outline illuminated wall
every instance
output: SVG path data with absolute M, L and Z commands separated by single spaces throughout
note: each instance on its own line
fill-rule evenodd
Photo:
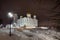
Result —
M 21 27 L 25 25 L 27 27 L 37 27 L 38 25 L 38 20 L 35 18 L 31 18 L 30 14 L 29 16 L 25 17 L 22 18 L 21 16 L 19 20 L 18 18 L 17 25 L 19 25 Z M 35 17 L 35 16 L 34 15 L 34 17 Z

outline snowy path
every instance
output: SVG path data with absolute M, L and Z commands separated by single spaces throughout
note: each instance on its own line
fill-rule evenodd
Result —
M 60 39 L 60 32 L 57 32 L 52 30 L 49 30 L 49 31 L 42 31 L 40 30 L 40 31 L 37 30 L 37 31 L 33 32 L 28 30 L 28 31 L 24 31 L 24 30 L 22 32 L 12 29 L 12 34 L 14 34 L 17 35 L 18 37 L 21 37 L 23 39 L 23 38 L 28 39 L 28 40 L 31 39 L 31 40 L 59 40 Z M 5 32 L 5 33 L 9 33 L 9 29 L 0 29 L 0 34 L 1 32 L 4 33 Z M 31 35 L 31 37 L 29 37 Z M 38 32 L 37 31 L 38 31 Z

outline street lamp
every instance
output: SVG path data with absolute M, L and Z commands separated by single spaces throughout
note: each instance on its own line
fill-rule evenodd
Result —
M 12 18 L 13 16 L 13 15 L 10 11 L 8 14 L 8 17 Z
M 10 29 L 9 36 L 11 36 L 11 26 L 13 15 L 10 11 L 8 14 L 9 19 L 10 18 L 11 18 L 10 23 Z

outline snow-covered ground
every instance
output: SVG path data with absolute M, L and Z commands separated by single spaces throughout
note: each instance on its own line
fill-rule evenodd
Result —
M 12 29 L 11 32 L 12 30 L 12 34 L 16 35 L 21 38 L 19 39 L 21 40 L 60 40 L 60 32 L 56 32 L 55 30 L 29 30 L 17 31 L 16 29 Z M 0 28 L 0 33 L 8 33 L 8 35 L 10 30 L 9 29 L 5 28 L 1 29 Z

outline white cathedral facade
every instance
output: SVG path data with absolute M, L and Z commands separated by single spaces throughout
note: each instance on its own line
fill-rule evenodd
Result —
M 27 17 L 24 17 L 20 16 L 20 19 L 17 20 L 17 25 L 21 27 L 25 27 L 23 26 L 30 27 L 37 27 L 38 25 L 38 19 L 37 21 L 36 16 L 35 14 L 32 19 L 31 14 L 27 14 Z

